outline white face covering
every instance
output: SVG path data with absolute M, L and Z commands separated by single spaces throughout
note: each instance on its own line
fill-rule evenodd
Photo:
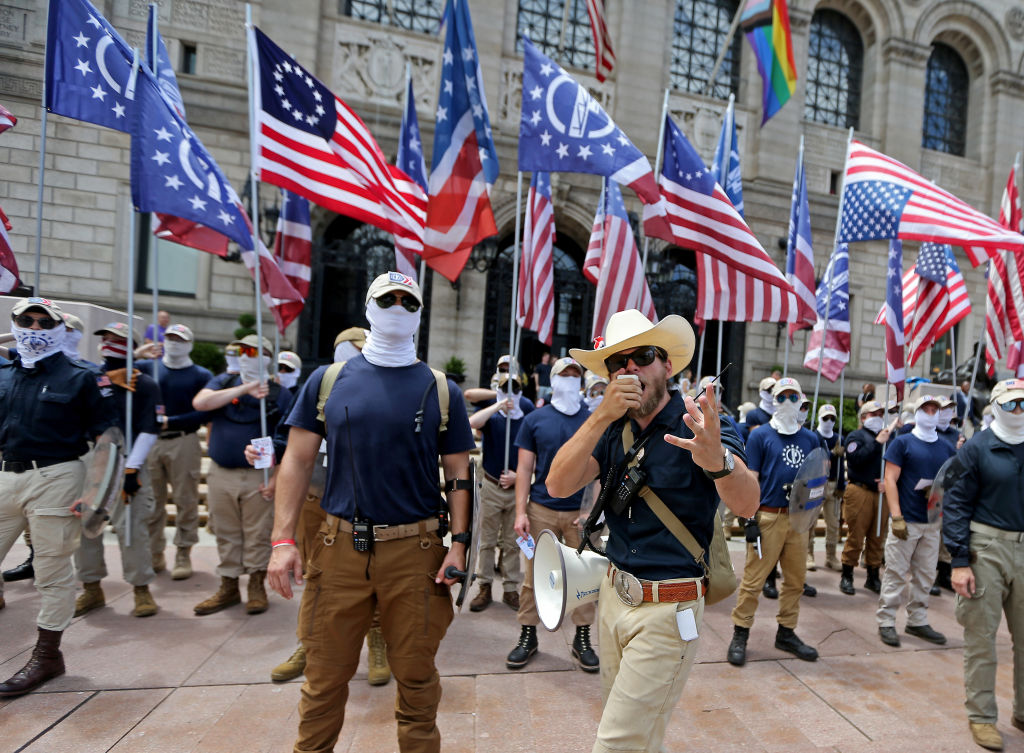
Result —
M 243 383 L 253 382 L 259 380 L 259 366 L 260 360 L 256 357 L 243 355 L 239 357 L 239 374 Z M 269 356 L 262 356 L 264 378 L 268 377 L 271 359 Z
M 769 423 L 775 429 L 781 434 L 786 435 L 796 434 L 801 429 L 801 422 L 799 418 L 799 403 L 793 402 L 788 399 L 781 404 L 776 404 L 776 408 L 772 418 Z
M 66 332 L 64 326 L 57 326 L 49 330 L 22 329 L 12 322 L 11 331 L 16 340 L 18 353 L 20 357 L 22 365 L 28 368 L 33 368 L 36 362 L 61 351 Z
M 1024 442 L 1024 413 L 1018 414 L 1005 411 L 997 405 L 993 407 L 993 415 L 994 419 L 991 425 L 991 429 L 999 439 L 1009 444 L 1019 444 Z
M 225 354 L 226 364 L 226 370 L 228 373 L 237 374 L 240 370 L 240 364 L 239 357 L 234 355 Z
M 590 397 L 586 397 L 584 401 L 588 407 L 588 408 L 592 413 L 600 405 L 604 397 L 604 393 L 598 395 Z
M 773 397 L 770 391 L 760 390 L 759 393 L 760 399 L 760 403 L 759 407 L 770 415 L 775 414 L 775 405 Z
M 83 332 L 73 329 L 71 330 L 65 330 L 65 334 L 62 346 L 62 350 L 68 358 L 75 360 L 81 357 L 78 351 L 78 346 L 83 336 Z
M 360 350 L 350 341 L 343 341 L 335 347 L 333 360 L 337 363 L 340 362 L 345 362 L 360 354 Z
M 914 418 L 914 427 L 911 433 L 916 437 L 926 442 L 934 442 L 938 440 L 936 429 L 938 422 L 938 413 L 930 414 L 922 410 L 916 410 Z
M 410 313 L 397 303 L 386 309 L 380 307 L 375 301 L 371 300 L 366 307 L 366 316 L 371 326 L 370 333 L 362 352 L 363 356 L 373 365 L 385 367 L 399 367 L 411 365 L 417 361 L 413 337 L 420 324 L 422 309 Z
M 798 411 L 798 419 L 802 427 L 806 422 L 809 410 L 807 409 L 802 409 Z
M 167 337 L 163 343 L 164 353 L 162 360 L 163 364 L 170 369 L 183 369 L 192 365 L 190 354 L 192 350 L 192 342 L 173 340 Z
M 884 419 L 880 416 L 872 416 L 863 420 L 863 427 L 876 434 L 884 428 Z
M 496 389 L 496 399 L 498 403 L 503 403 L 508 400 L 513 401 L 513 409 L 509 413 L 502 407 L 499 412 L 503 415 L 507 415 L 513 420 L 517 420 L 524 417 L 524 412 L 520 403 L 520 399 L 521 393 L 515 392 L 509 393 L 501 389 Z
M 823 438 L 831 438 L 834 434 L 835 421 L 826 421 L 819 419 L 817 426 L 817 431 Z
M 994 418 L 994 413 L 986 414 L 982 419 L 982 430 L 989 428 L 993 422 Z
M 297 385 L 299 377 L 299 372 L 294 371 L 292 372 L 279 372 L 278 375 L 279 382 L 285 389 L 292 389 Z
M 944 431 L 948 428 L 956 410 L 952 407 L 940 408 L 937 414 L 938 420 L 938 429 Z
M 550 377 L 552 392 L 551 404 L 560 412 L 566 415 L 574 415 L 579 411 L 581 403 L 580 397 L 581 377 L 559 375 Z

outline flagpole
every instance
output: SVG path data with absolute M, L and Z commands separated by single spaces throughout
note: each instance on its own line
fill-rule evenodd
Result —
M 798 203 L 800 200 L 800 186 L 803 169 L 804 141 L 804 135 L 801 134 L 799 145 L 798 160 L 798 169 L 794 178 L 793 195 Z M 786 326 L 786 335 L 784 347 L 784 353 L 783 376 L 788 376 L 788 369 L 792 334 L 787 323 Z M 788 270 L 789 260 L 788 256 L 792 249 L 787 249 L 787 268 Z M 794 227 L 794 235 L 798 234 L 799 229 Z M 791 220 L 793 216 L 793 211 L 791 207 Z M 819 374 L 821 364 L 819 359 Z M 828 311 L 825 312 L 827 317 Z
M 151 235 L 152 289 L 152 316 L 153 338 L 154 345 L 159 343 L 159 326 L 158 322 L 159 302 L 159 239 L 155 235 Z M 159 23 L 158 18 L 158 12 L 152 12 L 157 3 L 150 3 L 151 16 L 153 20 L 153 28 L 149 30 L 151 34 L 149 56 L 151 70 L 159 82 L 159 76 L 157 72 L 158 62 L 158 49 L 157 44 Z M 159 377 L 161 358 L 159 357 L 154 361 L 153 376 L 159 387 Z M 152 214 L 150 220 L 152 230 Z
M 522 187 L 523 175 L 522 170 L 517 170 L 516 208 L 514 233 L 512 295 L 510 314 L 509 352 L 511 359 L 509 366 L 509 380 L 513 379 L 518 373 L 518 360 L 516 352 L 516 336 L 517 318 L 519 258 L 521 231 Z M 506 411 L 504 470 L 509 470 L 509 460 L 511 437 L 511 411 Z
M 716 320 L 717 328 L 717 346 L 716 369 L 716 374 L 721 373 L 723 344 L 723 320 Z
M 131 386 L 134 366 L 134 290 L 136 270 L 137 234 L 137 213 L 129 197 L 130 216 L 129 214 L 128 273 L 127 320 L 128 332 L 126 354 L 126 371 L 125 382 Z M 133 419 L 133 399 L 134 392 L 130 389 L 125 389 L 125 456 L 129 457 L 132 453 L 133 443 L 132 425 Z M 126 495 L 123 497 L 124 511 L 124 544 L 126 548 L 131 546 L 131 522 L 130 497 Z
M 876 524 L 876 536 L 881 537 L 883 510 L 882 499 L 884 495 L 884 487 L 885 461 L 884 457 L 885 449 L 884 444 L 882 450 L 880 477 L 880 481 L 882 488 L 878 495 L 878 508 Z M 884 395 L 882 402 L 883 410 L 883 430 L 889 426 L 886 422 L 888 418 L 889 388 L 890 383 L 887 378 Z
M 48 113 L 45 103 L 46 99 L 45 88 L 45 75 L 43 81 L 43 93 L 41 119 L 40 146 L 36 220 L 34 281 L 35 285 L 34 295 L 42 296 L 41 275 L 41 257 L 42 219 L 44 199 L 44 184 Z
M 787 330 L 785 338 L 784 351 L 783 376 L 784 378 L 788 376 L 788 367 L 790 351 L 790 338 L 788 330 L 788 323 L 785 330 Z
M 570 6 L 569 0 L 566 0 L 563 5 L 563 9 L 557 53 L 558 53 L 559 59 L 563 53 Z
M 661 171 L 664 150 L 663 146 L 665 127 L 665 122 L 667 115 L 670 89 L 666 88 L 664 91 L 659 129 L 658 144 L 658 150 L 656 155 L 655 174 L 655 180 L 657 181 Z M 647 272 L 647 266 L 649 242 L 649 237 L 645 232 L 642 254 L 642 268 L 646 277 Z
M 699 343 L 696 380 L 698 384 L 702 376 L 702 365 L 707 325 L 706 320 L 701 329 L 701 334 Z
M 981 347 L 982 341 L 978 340 L 975 344 L 974 350 L 975 360 L 967 396 L 967 406 L 965 409 L 964 419 L 961 423 L 959 434 L 963 438 L 967 421 L 973 409 L 973 399 L 972 397 L 975 386 L 979 365 L 981 358 Z

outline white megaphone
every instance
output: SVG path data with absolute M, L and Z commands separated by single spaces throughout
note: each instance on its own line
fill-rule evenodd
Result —
M 605 576 L 608 566 L 607 558 L 586 550 L 579 554 L 572 548 L 562 545 L 553 531 L 545 529 L 538 535 L 533 562 L 533 584 L 536 607 L 541 621 L 548 631 L 558 630 L 566 613 L 598 598 L 601 580 Z

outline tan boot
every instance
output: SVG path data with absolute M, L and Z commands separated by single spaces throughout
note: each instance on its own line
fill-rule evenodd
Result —
M 158 611 L 158 607 L 154 599 L 149 590 L 148 585 L 134 586 L 134 597 L 135 605 L 131 614 L 136 617 L 146 617 L 155 615 Z
M 836 545 L 834 544 L 830 545 L 826 542 L 826 554 L 825 565 L 828 570 L 841 571 L 841 563 L 836 555 Z
M 995 724 L 970 722 L 969 725 L 974 742 L 978 745 L 989 750 L 999 751 L 1003 750 L 1003 739 Z
M 83 583 L 84 591 L 76 600 L 74 617 L 79 617 L 91 611 L 105 606 L 105 597 L 99 581 L 92 583 Z
M 368 672 L 367 681 L 372 686 L 379 686 L 387 684 L 392 676 L 387 659 L 385 640 L 381 628 L 371 628 L 367 635 L 368 657 Z
M 219 590 L 212 596 L 194 607 L 194 614 L 199 615 L 206 615 L 215 613 L 227 608 L 241 603 L 238 585 L 238 578 L 233 578 L 222 576 Z
M 301 676 L 304 672 L 306 661 L 306 655 L 304 646 L 300 645 L 298 647 L 288 659 L 274 668 L 271 673 L 271 680 L 277 682 L 285 682 Z
M 166 570 L 166 558 L 164 552 L 160 551 L 152 555 L 152 566 L 154 573 L 158 574 Z
M 478 592 L 471 602 L 470 607 L 470 612 L 478 612 L 482 611 L 488 607 L 492 601 L 491 583 L 481 583 L 478 588 Z
M 190 559 L 190 555 L 191 547 L 178 547 L 175 558 L 174 566 L 171 575 L 172 580 L 182 580 L 187 579 L 192 576 L 193 571 Z
M 258 614 L 266 611 L 269 605 L 264 583 L 266 575 L 266 571 L 257 571 L 249 574 L 247 593 L 246 610 L 248 614 Z

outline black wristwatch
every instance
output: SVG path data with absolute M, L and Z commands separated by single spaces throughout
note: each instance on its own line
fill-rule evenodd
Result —
M 715 480 L 723 478 L 732 473 L 735 467 L 735 461 L 733 456 L 729 449 L 725 447 L 723 458 L 723 466 L 722 470 L 713 472 L 707 470 L 703 470 L 704 474 L 710 479 Z
M 468 531 L 456 534 L 452 534 L 451 539 L 452 543 L 460 543 L 466 546 L 468 546 L 471 540 L 471 535 Z

